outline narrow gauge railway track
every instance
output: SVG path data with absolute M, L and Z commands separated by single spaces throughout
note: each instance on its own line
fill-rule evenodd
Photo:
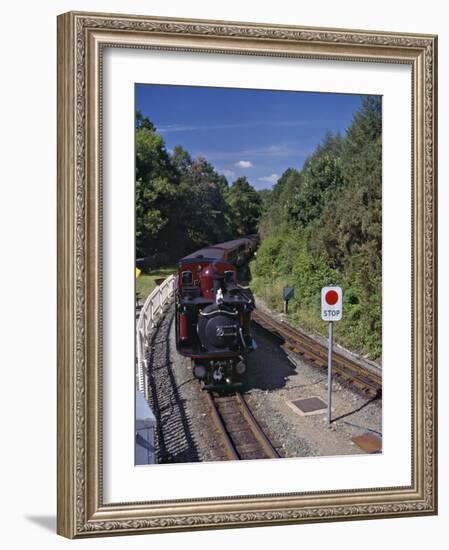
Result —
M 259 310 L 253 310 L 251 319 L 266 330 L 279 336 L 283 341 L 283 347 L 288 351 L 296 355 L 306 358 L 318 367 L 327 368 L 327 357 L 328 351 L 326 347 L 290 326 L 275 320 L 273 318 Z M 342 355 L 334 351 L 332 356 L 334 376 L 356 388 L 370 397 L 374 397 L 380 395 L 382 390 L 382 380 L 381 375 L 365 368 Z
M 214 425 L 222 440 L 229 460 L 238 460 L 272 458 L 276 458 L 280 456 L 274 448 L 252 414 L 243 396 L 237 393 L 232 395 L 213 395 L 207 391 L 202 392 L 211 414 Z

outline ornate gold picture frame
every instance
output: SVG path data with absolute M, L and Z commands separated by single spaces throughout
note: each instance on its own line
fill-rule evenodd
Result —
M 91 536 L 287 524 L 294 523 L 437 514 L 437 377 L 436 279 L 437 275 L 436 201 L 437 91 L 437 37 L 429 35 L 296 27 L 245 23 L 70 12 L 58 17 L 58 533 L 71 538 Z M 103 366 L 102 313 L 103 309 L 102 220 L 102 120 L 103 54 L 106 48 L 127 48 L 211 54 L 356 62 L 402 64 L 411 67 L 412 175 L 411 234 L 412 320 L 411 381 L 411 484 L 405 486 L 265 494 L 262 480 L 259 494 L 239 496 L 225 495 L 203 498 L 154 500 L 149 489 L 147 502 L 104 502 L 103 458 Z

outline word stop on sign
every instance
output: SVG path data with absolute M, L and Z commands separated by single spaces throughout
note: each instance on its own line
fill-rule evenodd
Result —
M 338 321 L 342 319 L 342 291 L 341 287 L 335 286 L 328 286 L 321 289 L 321 316 L 322 320 L 327 321 Z

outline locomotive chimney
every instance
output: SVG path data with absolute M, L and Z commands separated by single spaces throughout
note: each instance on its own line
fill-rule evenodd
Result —
M 214 294 L 216 295 L 218 290 L 221 289 L 224 291 L 224 275 L 220 273 L 216 270 L 213 276 Z
M 218 272 L 217 268 L 212 264 L 203 269 L 200 274 L 200 286 L 202 294 L 208 299 L 214 300 L 219 289 L 225 290 L 223 282 L 224 282 L 224 275 Z

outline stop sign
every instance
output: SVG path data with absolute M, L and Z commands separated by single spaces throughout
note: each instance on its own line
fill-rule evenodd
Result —
M 342 319 L 342 291 L 341 287 L 335 286 L 328 286 L 321 289 L 321 316 L 322 320 L 327 321 L 337 321 Z

